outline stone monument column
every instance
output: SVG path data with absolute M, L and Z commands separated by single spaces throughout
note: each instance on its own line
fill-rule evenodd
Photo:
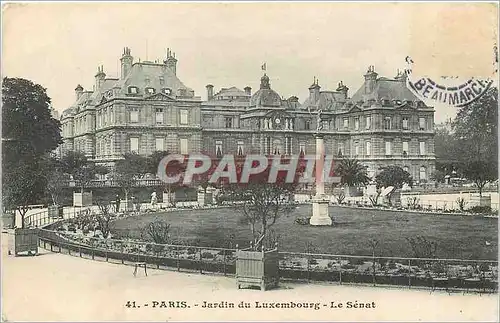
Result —
M 312 200 L 312 216 L 310 220 L 310 225 L 321 226 L 328 226 L 332 225 L 332 220 L 329 215 L 329 198 L 325 195 L 324 186 L 324 176 L 323 172 L 324 166 L 324 140 L 322 135 L 318 133 L 315 134 L 316 142 L 316 163 L 315 186 L 316 193 Z

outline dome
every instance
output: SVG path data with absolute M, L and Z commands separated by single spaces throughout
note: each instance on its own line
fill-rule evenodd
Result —
M 252 96 L 250 100 L 250 105 L 253 106 L 259 105 L 260 106 L 272 106 L 274 107 L 281 106 L 281 98 L 278 93 L 271 89 L 269 80 L 271 79 L 265 74 L 261 78 L 260 89 L 254 94 Z
M 276 107 L 281 106 L 281 98 L 279 94 L 273 90 L 271 89 L 261 89 L 256 92 L 256 93 L 252 95 L 250 102 L 251 107 L 252 106 L 271 106 Z

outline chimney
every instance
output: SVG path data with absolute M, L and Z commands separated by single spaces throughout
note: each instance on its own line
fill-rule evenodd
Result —
M 121 79 L 124 79 L 130 71 L 132 67 L 133 61 L 133 57 L 131 56 L 131 52 L 130 48 L 126 47 L 125 46 L 122 56 L 120 60 L 121 62 Z
M 321 88 L 318 83 L 318 78 L 317 80 L 315 76 L 314 79 L 313 84 L 309 87 L 309 91 L 310 95 L 309 94 L 310 102 L 310 103 L 314 104 L 319 100 L 320 94 L 320 88 Z
M 102 66 L 98 66 L 98 68 L 97 72 L 95 76 L 95 89 L 96 91 L 100 88 L 103 83 L 106 76 L 106 75 L 103 70 L 103 66 L 101 65 Z
M 247 85 L 244 89 L 245 93 L 249 96 L 251 96 L 251 90 L 252 88 L 248 86 Z
M 364 76 L 365 80 L 365 94 L 369 94 L 369 93 L 373 92 L 374 89 L 376 84 L 376 80 L 378 75 L 374 70 L 374 66 L 372 64 L 370 67 L 369 65 L 367 72 Z
M 209 101 L 213 99 L 213 87 L 215 87 L 211 84 L 207 84 L 209 85 L 206 85 L 207 93 L 207 101 Z
M 349 89 L 348 87 L 344 85 L 342 81 L 340 81 L 336 90 L 336 91 L 341 93 L 342 94 L 344 99 L 347 99 L 348 95 L 348 91 Z
M 168 68 L 172 71 L 175 76 L 176 74 L 176 68 L 177 60 L 175 57 L 175 53 L 172 53 L 170 49 L 168 47 L 167 50 L 167 56 L 165 61 L 164 59 L 164 64 L 166 64 Z
M 397 76 L 396 74 L 395 80 L 397 80 L 401 82 L 406 82 L 407 75 L 405 70 L 402 71 L 398 69 L 397 72 Z
M 83 88 L 79 83 L 75 89 L 76 100 L 78 100 L 81 96 L 83 93 Z

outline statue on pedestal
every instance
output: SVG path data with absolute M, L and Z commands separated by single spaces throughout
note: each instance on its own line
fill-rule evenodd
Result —
M 156 192 L 153 192 L 151 195 L 151 206 L 154 206 L 152 207 L 156 206 L 157 202 L 157 197 Z
M 316 131 L 317 135 L 323 128 L 323 125 L 321 115 L 322 111 L 321 109 L 317 111 L 317 127 Z

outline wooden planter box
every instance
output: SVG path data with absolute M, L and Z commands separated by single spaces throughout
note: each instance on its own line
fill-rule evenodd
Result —
M 279 283 L 279 257 L 278 250 L 277 248 L 267 251 L 236 250 L 236 277 L 238 290 L 242 285 L 253 286 L 258 286 L 263 291 L 270 288 L 277 287 Z
M 213 196 L 211 192 L 203 193 L 205 192 L 198 192 L 197 199 L 198 205 L 200 206 L 204 206 L 208 204 L 212 204 L 213 202 Z
M 18 256 L 19 253 L 24 252 L 28 252 L 29 255 L 36 255 L 38 252 L 38 229 L 28 229 L 16 228 L 14 231 L 14 242 L 13 240 L 14 246 L 10 249 L 14 249 L 14 256 Z
M 55 205 L 48 207 L 48 216 L 51 218 L 63 218 L 63 207 Z
M 10 212 L 5 212 L 1 215 L 2 223 L 2 229 L 10 229 L 14 228 L 15 224 L 15 214 Z
M 92 206 L 92 192 L 82 192 L 84 193 L 78 192 L 74 192 L 73 197 L 73 201 L 74 201 L 73 205 L 76 207 L 81 207 Z

